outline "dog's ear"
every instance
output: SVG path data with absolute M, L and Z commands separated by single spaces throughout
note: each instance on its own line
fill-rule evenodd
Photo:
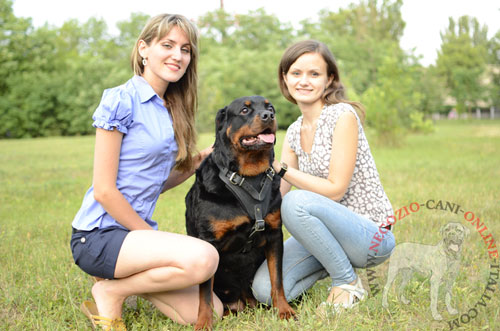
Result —
M 464 231 L 466 237 L 469 237 L 467 236 L 471 233 L 470 232 L 469 228 L 466 227 L 462 225 L 462 227 Z
M 215 121 L 216 128 L 216 132 L 220 131 L 223 127 L 223 123 L 224 124 L 227 112 L 227 107 L 223 107 L 225 108 L 220 109 L 217 113 Z
M 441 237 L 443 237 L 445 233 L 446 228 L 448 227 L 450 223 L 446 223 L 442 225 L 439 232 Z

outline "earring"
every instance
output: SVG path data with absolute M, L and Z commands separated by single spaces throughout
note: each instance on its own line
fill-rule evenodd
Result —
M 143 66 L 146 66 L 147 64 L 147 59 L 145 58 L 143 58 L 142 61 Z

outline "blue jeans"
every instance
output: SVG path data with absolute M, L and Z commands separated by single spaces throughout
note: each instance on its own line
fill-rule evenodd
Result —
M 332 286 L 336 286 L 350 283 L 357 279 L 354 268 L 372 267 L 381 263 L 389 257 L 395 246 L 395 239 L 391 231 L 379 227 L 373 222 L 353 212 L 344 206 L 328 198 L 312 192 L 301 190 L 295 190 L 285 194 L 281 208 L 282 222 L 292 236 L 284 244 L 283 269 L 283 283 L 286 299 L 291 301 L 310 288 L 319 280 L 329 275 L 332 280 Z M 270 304 L 271 300 L 270 294 L 271 288 L 267 260 L 258 269 L 252 285 L 254 294 L 258 301 Z

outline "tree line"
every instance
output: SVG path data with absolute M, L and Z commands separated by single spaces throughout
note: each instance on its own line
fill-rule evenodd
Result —
M 442 42 L 435 65 L 421 66 L 414 52 L 402 50 L 400 43 L 405 25 L 401 15 L 402 0 L 362 0 L 336 12 L 321 10 L 314 21 L 303 20 L 297 28 L 260 9 L 243 14 L 231 14 L 221 10 L 211 11 L 195 20 L 201 33 L 199 71 L 199 103 L 197 126 L 200 131 L 212 131 L 216 111 L 235 98 L 245 95 L 260 94 L 270 99 L 277 108 L 279 128 L 286 128 L 299 114 L 298 108 L 287 101 L 280 94 L 277 79 L 277 66 L 284 51 L 294 40 L 317 39 L 327 44 L 335 56 L 339 66 L 341 78 L 347 89 L 349 99 L 362 102 L 367 110 L 366 125 L 373 129 L 381 141 L 389 143 L 398 141 L 400 137 L 411 130 L 432 131 L 432 122 L 427 119 L 430 114 L 450 110 L 444 98 L 452 98 L 458 112 L 466 112 L 482 104 L 500 107 L 500 30 L 489 40 L 487 26 L 480 24 L 476 18 L 467 16 L 461 17 L 456 21 L 450 18 L 448 27 L 441 33 Z M 67 21 L 59 27 L 47 25 L 35 28 L 29 18 L 15 17 L 11 0 L 0 0 L 0 138 L 13 138 L 61 135 L 83 135 L 93 133 L 91 116 L 98 104 L 104 89 L 124 83 L 132 74 L 129 57 L 136 38 L 149 16 L 134 12 L 127 20 L 117 23 L 118 35 L 111 35 L 103 19 L 91 18 L 83 23 L 73 19 Z

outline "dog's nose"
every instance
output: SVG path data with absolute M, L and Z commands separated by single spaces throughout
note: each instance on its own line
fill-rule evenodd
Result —
M 266 110 L 267 111 L 263 111 L 260 115 L 261 119 L 264 123 L 268 123 L 269 122 L 274 121 L 275 117 L 275 114 L 273 112 Z

